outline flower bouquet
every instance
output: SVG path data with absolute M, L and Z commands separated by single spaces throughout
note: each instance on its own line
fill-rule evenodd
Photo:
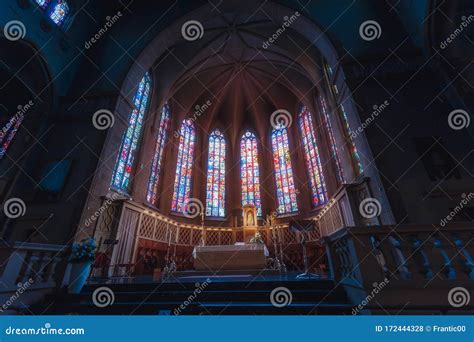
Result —
M 95 259 L 95 254 L 97 246 L 95 240 L 91 237 L 81 240 L 81 242 L 73 244 L 70 257 L 69 258 L 69 262 L 71 265 L 70 282 L 69 280 L 68 291 L 69 293 L 78 294 L 81 290 L 85 284 L 90 273 L 92 264 Z
M 250 241 L 251 244 L 264 244 L 264 242 L 262 236 L 259 232 L 256 232 L 254 237 L 251 238 Z

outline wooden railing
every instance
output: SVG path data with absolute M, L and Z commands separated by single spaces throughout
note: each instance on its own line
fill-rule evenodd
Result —
M 138 246 L 140 241 L 146 240 L 168 245 L 174 248 L 188 249 L 198 245 L 232 245 L 243 240 L 243 229 L 232 227 L 204 227 L 180 223 L 149 208 L 130 201 L 118 201 L 109 207 L 98 220 L 96 232 L 96 240 L 114 242 L 108 249 L 110 256 L 110 265 L 132 265 L 138 260 Z M 274 244 L 282 246 L 300 243 L 302 238 L 301 234 L 290 231 L 287 224 L 283 224 L 272 227 L 263 226 L 258 229 L 267 247 L 271 250 Z M 316 242 L 320 240 L 319 232 L 315 231 L 308 234 L 308 242 Z M 116 274 L 117 270 L 113 269 L 109 274 Z

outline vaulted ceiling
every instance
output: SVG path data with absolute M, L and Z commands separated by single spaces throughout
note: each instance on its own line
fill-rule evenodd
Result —
M 259 130 L 261 135 L 268 126 L 268 118 L 273 111 L 280 108 L 294 109 L 299 102 L 307 100 L 316 91 L 322 75 L 321 56 L 312 43 L 293 30 L 290 23 L 283 34 L 276 34 L 282 30 L 282 24 L 274 21 L 262 14 L 257 13 L 251 17 L 233 12 L 222 12 L 204 24 L 206 28 L 202 38 L 192 42 L 182 39 L 158 58 L 154 68 L 155 75 L 160 79 L 158 86 L 165 90 L 163 97 L 172 99 L 175 114 L 184 117 L 194 110 L 196 106 L 211 101 L 213 105 L 205 120 L 201 123 L 206 131 L 216 125 L 239 127 L 243 128 L 247 126 Z M 275 34 L 277 38 L 271 43 L 267 40 Z M 294 16 L 288 23 L 292 20 L 298 20 L 298 16 Z

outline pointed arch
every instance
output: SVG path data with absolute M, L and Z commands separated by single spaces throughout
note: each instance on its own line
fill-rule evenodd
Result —
M 301 141 L 305 157 L 306 165 L 309 178 L 309 183 L 311 190 L 313 207 L 319 206 L 327 202 L 327 193 L 320 156 L 315 133 L 312 115 L 308 110 L 306 106 L 302 106 L 298 116 L 298 125 L 301 137 Z
M 181 125 L 179 132 L 179 141 L 177 161 L 173 195 L 171 207 L 171 211 L 179 213 L 183 213 L 186 205 L 190 198 L 193 162 L 194 162 L 195 143 L 196 137 L 194 124 L 191 119 L 185 119 Z
M 161 109 L 159 125 L 158 129 L 157 134 L 154 152 L 154 156 L 152 161 L 149 180 L 147 190 L 147 195 L 146 200 L 151 204 L 156 205 L 158 194 L 159 180 L 161 169 L 164 151 L 164 146 L 165 148 L 169 128 L 171 116 L 171 112 L 168 103 L 165 103 Z
M 254 133 L 247 131 L 242 136 L 240 142 L 240 156 L 241 178 L 241 199 L 242 206 L 249 204 L 255 205 L 257 209 L 257 216 L 262 217 L 262 209 L 260 185 L 260 177 L 258 157 L 258 146 L 257 139 Z
M 225 217 L 225 185 L 226 141 L 222 132 L 218 128 L 210 134 L 209 139 L 208 157 L 207 176 L 206 208 L 206 216 L 213 217 Z
M 134 173 L 135 158 L 141 137 L 145 116 L 148 108 L 152 82 L 150 74 L 147 72 L 142 79 L 133 100 L 134 108 L 129 118 L 128 126 L 122 138 L 122 142 L 120 148 L 112 179 L 112 187 L 119 190 L 127 192 L 130 190 L 130 182 L 133 171 Z
M 296 191 L 289 147 L 288 131 L 286 127 L 281 126 L 273 129 L 271 138 L 274 166 L 277 197 L 278 205 L 277 210 L 278 214 L 292 214 L 298 211 Z

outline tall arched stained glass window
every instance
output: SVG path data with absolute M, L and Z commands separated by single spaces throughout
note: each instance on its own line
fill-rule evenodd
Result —
M 240 157 L 241 161 L 241 178 L 242 200 L 242 206 L 249 204 L 255 205 L 257 209 L 257 214 L 260 218 L 262 215 L 262 208 L 260 190 L 258 155 L 258 146 L 256 136 L 251 132 L 245 132 L 241 139 L 240 145 L 241 153 Z
M 296 191 L 294 182 L 294 178 L 288 141 L 288 133 L 287 128 L 282 126 L 274 129 L 271 136 L 274 164 L 278 205 L 277 212 L 280 214 L 290 214 L 298 211 Z
M 209 149 L 207 173 L 206 213 L 206 216 L 217 217 L 225 217 L 225 172 L 226 150 L 226 142 L 223 134 L 217 129 L 211 133 L 209 137 Z
M 187 204 L 190 198 L 191 188 L 191 182 L 193 161 L 195 145 L 195 128 L 192 120 L 188 119 L 183 121 L 179 131 L 179 142 L 177 162 L 171 210 L 175 212 L 185 213 Z
M 312 202 L 315 207 L 326 203 L 327 199 L 326 187 L 324 179 L 322 167 L 315 134 L 312 116 L 307 107 L 303 106 L 298 116 L 298 124 L 301 136 L 305 157 L 307 169 L 309 177 L 312 196 Z
M 154 153 L 154 157 L 152 161 L 150 176 L 147 189 L 147 201 L 152 204 L 156 204 L 158 194 L 159 178 L 161 170 L 164 149 L 166 142 L 167 136 L 170 123 L 170 108 L 167 103 L 161 108 L 161 113 L 157 135 Z
M 343 171 L 339 157 L 339 153 L 336 142 L 333 129 L 331 123 L 327 107 L 326 102 L 323 96 L 320 96 L 320 102 L 323 115 L 323 119 L 329 138 L 331 149 L 332 155 L 336 165 L 337 171 L 337 177 L 339 182 L 343 183 L 344 181 Z
M 51 19 L 56 25 L 61 26 L 64 22 L 65 19 L 69 12 L 69 6 L 66 0 L 56 0 L 52 6 L 49 15 Z
M 130 179 L 133 171 L 136 151 L 138 147 L 141 136 L 145 116 L 148 105 L 152 82 L 149 73 L 147 72 L 142 79 L 133 100 L 134 108 L 129 118 L 128 128 L 127 129 L 123 136 L 121 145 L 112 180 L 112 187 L 124 191 L 128 191 L 129 189 Z

